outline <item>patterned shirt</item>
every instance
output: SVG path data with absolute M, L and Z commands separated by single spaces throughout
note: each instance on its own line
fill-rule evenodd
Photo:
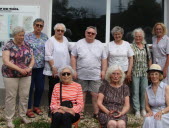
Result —
M 81 85 L 75 82 L 72 83 L 68 85 L 66 85 L 62 84 L 62 101 L 64 101 L 68 100 L 72 102 L 73 104 L 73 109 L 75 112 L 76 113 L 80 113 L 82 110 L 83 104 L 84 106 L 83 102 L 83 98 L 82 89 Z M 53 90 L 51 103 L 50 107 L 52 111 L 56 110 L 57 111 L 60 107 L 60 83 L 56 84 Z
M 45 55 L 45 42 L 46 42 L 48 38 L 46 34 L 42 33 L 41 32 L 40 38 L 36 38 L 35 34 L 31 32 L 31 33 L 26 34 L 25 37 L 25 42 L 28 42 L 33 50 L 35 61 L 34 68 L 42 68 L 44 67 L 45 59 L 44 61 Z
M 24 43 L 23 45 L 19 46 L 16 45 L 13 41 L 14 40 L 10 40 L 10 41 L 6 43 L 2 49 L 2 51 L 6 51 L 6 50 L 10 51 L 10 62 L 14 64 L 23 69 L 26 68 L 28 68 L 29 64 L 30 64 L 33 53 L 33 50 L 31 49 L 29 44 L 25 42 Z M 2 73 L 3 77 L 14 78 L 30 76 L 31 74 L 31 72 L 24 76 L 19 72 L 10 68 L 7 66 L 3 64 L 2 67 Z
M 147 76 L 147 72 L 146 71 L 148 70 L 147 53 L 148 51 L 148 58 L 150 61 L 151 57 L 150 51 L 148 46 L 147 45 L 145 49 L 145 45 L 143 48 L 144 49 L 141 49 L 134 43 L 133 42 L 132 46 L 134 53 L 133 69 L 132 71 L 133 75 L 134 76 L 138 77 L 143 76 Z M 147 48 L 147 52 L 146 53 L 146 48 Z

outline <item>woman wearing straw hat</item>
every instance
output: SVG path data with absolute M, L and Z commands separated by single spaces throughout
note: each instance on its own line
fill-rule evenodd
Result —
M 146 110 L 147 114 L 146 114 L 143 126 L 143 128 L 167 128 L 169 125 L 169 90 L 169 86 L 166 84 L 162 82 L 163 78 L 163 72 L 160 66 L 156 64 L 152 64 L 150 67 L 150 69 L 148 71 L 148 76 L 149 80 L 153 83 L 148 87 L 146 88 L 145 99 Z

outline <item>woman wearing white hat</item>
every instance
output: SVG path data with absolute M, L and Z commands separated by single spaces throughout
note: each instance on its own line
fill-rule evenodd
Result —
M 166 84 L 162 82 L 163 78 L 163 72 L 160 66 L 156 64 L 152 64 L 150 67 L 150 69 L 148 71 L 148 76 L 149 80 L 153 83 L 148 87 L 146 88 L 145 99 L 146 110 L 147 114 L 146 114 L 143 126 L 143 128 L 167 128 L 169 125 L 169 86 Z

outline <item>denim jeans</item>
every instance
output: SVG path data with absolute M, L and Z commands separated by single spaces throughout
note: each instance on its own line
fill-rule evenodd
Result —
M 145 109 L 145 90 L 148 85 L 148 81 L 147 76 L 138 77 L 132 76 L 132 95 L 133 107 L 135 111 L 140 111 L 141 108 L 141 110 Z

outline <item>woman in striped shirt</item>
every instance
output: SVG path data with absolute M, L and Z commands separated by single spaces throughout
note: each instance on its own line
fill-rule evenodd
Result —
M 54 88 L 52 95 L 52 98 L 50 107 L 53 114 L 52 119 L 51 128 L 57 128 L 60 126 L 62 126 L 64 128 L 71 128 L 72 123 L 76 122 L 80 118 L 80 114 L 79 114 L 82 110 L 84 104 L 83 103 L 83 97 L 81 85 L 71 80 L 74 73 L 73 69 L 69 66 L 66 66 L 59 69 L 59 75 L 61 82 L 61 83 L 57 83 Z M 61 95 L 62 93 L 62 102 L 65 101 L 70 101 L 73 103 L 73 107 L 71 108 L 63 106 L 60 105 L 60 90 L 62 90 Z M 60 88 L 60 84 L 61 84 L 62 88 Z

